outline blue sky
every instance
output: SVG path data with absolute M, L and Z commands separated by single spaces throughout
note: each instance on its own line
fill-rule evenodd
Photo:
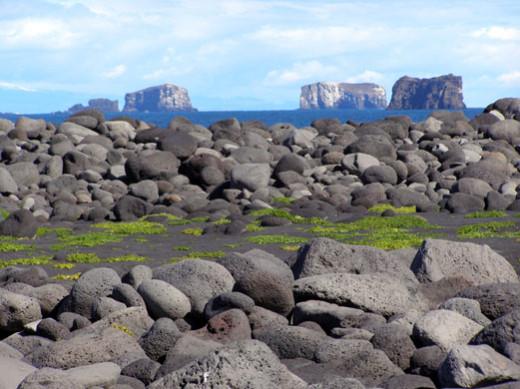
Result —
M 187 0 L 0 0 L 0 112 L 40 113 L 66 109 L 73 104 L 97 97 L 118 98 L 122 107 L 125 93 L 168 82 L 188 88 L 194 106 L 202 110 L 294 109 L 298 106 L 300 85 L 317 81 L 377 82 L 385 87 L 390 98 L 392 84 L 402 75 L 428 77 L 449 73 L 463 75 L 465 100 L 468 106 L 481 107 L 502 96 L 520 96 L 520 1 L 393 1 Z

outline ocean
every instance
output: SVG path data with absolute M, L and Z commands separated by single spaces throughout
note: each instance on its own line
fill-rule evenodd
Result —
M 140 119 L 159 127 L 166 127 L 171 119 L 178 115 L 186 117 L 194 123 L 206 126 L 223 119 L 236 118 L 240 121 L 259 120 L 269 125 L 277 123 L 290 123 L 297 127 L 304 127 L 309 125 L 313 120 L 321 118 L 336 118 L 343 122 L 350 120 L 358 123 L 362 123 L 382 119 L 389 116 L 404 115 L 408 116 L 415 122 L 424 121 L 434 110 L 371 110 L 333 109 L 331 110 L 295 110 L 251 111 L 213 111 L 166 113 L 106 113 L 105 118 L 111 119 L 125 115 L 136 119 Z M 60 114 L 32 114 L 28 115 L 0 114 L 0 118 L 5 118 L 14 121 L 20 116 L 44 119 L 49 122 L 58 124 L 69 118 L 68 114 L 58 113 Z M 483 108 L 469 108 L 464 111 L 466 118 L 471 119 L 483 112 Z

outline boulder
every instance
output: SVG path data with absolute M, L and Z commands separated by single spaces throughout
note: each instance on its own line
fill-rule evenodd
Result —
M 18 192 L 18 186 L 16 182 L 9 172 L 4 166 L 0 167 L 0 192 L 6 194 L 14 194 Z
M 302 278 L 295 281 L 294 288 L 295 297 L 297 301 L 308 300 L 322 300 L 340 305 L 356 307 L 366 311 L 380 314 L 384 316 L 391 316 L 398 313 L 405 313 L 411 310 L 426 310 L 426 304 L 421 294 L 415 291 L 411 292 L 399 279 L 383 273 L 359 274 L 339 273 L 337 274 L 326 274 Z
M 476 196 L 460 192 L 458 192 L 451 195 L 448 200 L 446 206 L 447 209 L 454 213 L 465 214 L 484 210 L 485 206 L 485 203 L 483 199 Z
M 300 278 L 329 273 L 341 273 L 364 274 L 381 272 L 391 274 L 396 277 L 416 282 L 415 276 L 407 267 L 404 262 L 399 260 L 389 252 L 367 246 L 363 246 L 344 244 L 332 239 L 324 238 L 316 238 L 309 243 L 302 246 L 298 252 L 296 261 L 292 268 L 296 278 Z
M 478 301 L 482 312 L 485 316 L 492 320 L 494 320 L 507 314 L 512 311 L 520 308 L 520 283 L 516 282 L 511 283 L 505 282 L 503 283 L 495 283 L 479 285 L 467 288 L 459 292 L 458 296 L 463 298 L 472 299 Z
M 251 191 L 255 191 L 261 188 L 267 187 L 269 183 L 269 179 L 271 175 L 271 170 L 268 164 L 260 164 L 246 163 L 241 165 L 236 165 L 231 172 L 231 177 L 234 184 L 238 187 L 247 189 Z
M 461 277 L 477 285 L 500 282 L 518 282 L 518 277 L 514 269 L 505 258 L 494 251 L 488 246 L 465 242 L 458 242 L 436 239 L 426 239 L 417 253 L 411 266 L 412 270 L 420 282 L 435 282 L 447 277 Z
M 520 341 L 516 335 L 520 329 L 520 309 L 515 309 L 509 313 L 495 320 L 481 331 L 472 339 L 471 344 L 479 345 L 480 344 L 485 344 L 489 345 L 499 352 L 504 353 L 508 343 L 520 343 Z
M 12 332 L 21 331 L 24 327 L 27 324 L 42 318 L 40 306 L 38 302 L 35 298 L 28 297 L 21 294 L 11 292 L 5 289 L 0 288 L 0 331 L 7 331 Z
M 185 294 L 190 300 L 193 312 L 199 315 L 203 315 L 204 307 L 210 299 L 223 293 L 232 291 L 235 281 L 229 271 L 223 266 L 217 263 L 205 260 L 188 260 L 175 264 L 164 265 L 153 269 L 153 277 L 167 282 Z
M 456 345 L 467 344 L 484 327 L 479 324 L 454 311 L 441 309 L 430 311 L 423 316 L 414 324 L 413 331 L 413 337 L 420 345 L 425 346 L 436 345 L 447 351 Z
M 293 275 L 289 267 L 282 261 L 276 257 L 264 251 L 258 249 L 254 249 L 242 254 L 238 253 L 234 253 L 218 260 L 218 263 L 225 267 L 231 274 L 236 282 L 234 288 L 236 291 L 241 292 L 252 298 L 256 304 L 263 307 L 274 311 L 283 315 L 288 315 L 294 306 L 294 299 L 292 291 L 292 285 L 294 280 Z
M 358 140 L 346 147 L 346 154 L 355 153 L 362 153 L 371 155 L 379 159 L 384 158 L 392 159 L 396 159 L 396 151 L 395 147 L 392 143 L 387 136 L 379 135 L 362 135 Z
M 197 148 L 198 142 L 196 138 L 185 132 L 179 131 L 175 132 L 169 133 L 164 137 L 162 137 L 159 144 L 159 148 L 164 151 L 172 152 L 177 158 L 181 159 L 185 159 L 189 157 L 194 153 Z
M 8 358 L 0 355 L 0 388 L 11 389 L 15 389 L 19 387 L 18 385 L 28 376 L 29 376 L 38 369 L 18 359 Z
M 182 335 L 182 334 L 173 320 L 164 317 L 157 320 L 147 332 L 139 339 L 139 343 L 150 359 L 157 361 L 164 357 L 168 351 L 174 346 Z
M 137 290 L 144 300 L 152 318 L 157 319 L 164 317 L 174 319 L 182 318 L 191 311 L 191 307 L 190 300 L 180 291 L 165 281 L 152 279 L 143 281 Z
M 33 238 L 36 234 L 39 223 L 30 211 L 23 209 L 12 212 L 5 220 L 0 222 L 0 235 L 4 235 L 18 237 L 22 237 Z
M 439 370 L 438 377 L 441 384 L 446 387 L 478 387 L 483 384 L 486 386 L 514 380 L 520 380 L 520 366 L 498 353 L 490 347 L 486 345 L 477 346 L 459 345 L 451 349 Z
M 263 343 L 250 340 L 235 343 L 213 352 L 165 376 L 149 385 L 147 389 L 155 389 L 179 387 L 188 381 L 196 385 L 206 385 L 210 387 L 231 387 L 242 388 L 247 387 L 272 389 L 290 387 L 296 389 L 303 389 L 307 387 L 306 383 L 289 372 L 280 362 L 271 350 Z
M 444 309 L 451 310 L 457 312 L 466 317 L 478 323 L 484 327 L 492 322 L 486 316 L 482 314 L 479 301 L 471 299 L 459 297 L 454 297 L 444 302 L 439 308 Z
M 410 366 L 410 361 L 416 349 L 415 346 L 410 337 L 406 327 L 397 323 L 390 323 L 376 329 L 374 335 L 371 339 L 371 342 L 375 348 L 384 351 L 385 353 L 394 364 L 404 370 L 407 370 Z
M 247 314 L 251 313 L 255 305 L 255 301 L 250 297 L 240 292 L 228 292 L 217 296 L 208 301 L 204 309 L 204 315 L 207 320 L 220 313 L 232 309 L 237 308 L 242 310 Z
M 114 214 L 119 221 L 128 221 L 137 219 L 146 215 L 152 211 L 152 205 L 139 198 L 129 195 L 125 195 L 118 200 L 114 206 L 113 209 Z
M 349 172 L 354 174 L 361 175 L 369 168 L 375 166 L 379 166 L 380 164 L 379 160 L 375 157 L 371 155 L 363 153 L 352 153 L 345 156 L 342 160 L 342 164 Z

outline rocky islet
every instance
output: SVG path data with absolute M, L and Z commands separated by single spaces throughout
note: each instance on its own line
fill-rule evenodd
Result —
M 122 273 L 107 267 L 95 267 L 82 273 L 77 281 L 60 283 L 47 277 L 43 269 L 21 276 L 22 267 L 0 269 L 0 382 L 8 387 L 30 388 L 43 387 L 171 388 L 175 387 L 328 388 L 406 388 L 475 387 L 514 388 L 520 375 L 516 327 L 520 321 L 516 299 L 520 291 L 518 276 L 508 260 L 487 246 L 429 238 L 411 254 L 350 245 L 320 237 L 302 246 L 291 261 L 258 249 L 220 255 L 215 260 L 187 259 L 151 268 L 142 263 Z M 231 221 L 216 224 L 215 232 L 245 231 L 241 215 L 283 204 L 292 211 L 292 218 L 338 219 L 380 204 L 461 213 L 489 210 L 518 210 L 519 157 L 516 148 L 520 100 L 504 99 L 492 104 L 471 122 L 457 112 L 435 112 L 424 122 L 414 123 L 402 116 L 364 124 L 319 120 L 300 130 L 286 123 L 268 127 L 259 122 L 221 121 L 206 129 L 177 116 L 166 130 L 125 118 L 108 121 L 97 111 L 81 112 L 58 126 L 24 117 L 14 124 L 3 120 L 1 185 L 2 207 L 12 213 L 0 226 L 2 235 L 33 237 L 41 223 L 64 221 L 134 220 L 152 214 Z M 259 222 L 277 226 L 276 212 Z

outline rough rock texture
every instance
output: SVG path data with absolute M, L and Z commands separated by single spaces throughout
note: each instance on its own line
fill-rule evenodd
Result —
M 285 388 L 302 389 L 307 387 L 306 383 L 289 372 L 266 345 L 257 341 L 245 341 L 233 344 L 213 352 L 206 356 L 174 372 L 151 384 L 147 389 L 162 389 L 186 386 L 197 387 L 206 387 L 258 388 L 272 389 Z
M 466 388 L 499 383 L 515 380 L 520 380 L 520 366 L 498 353 L 490 347 L 486 345 L 476 346 L 469 346 L 457 346 L 451 349 L 439 370 L 439 381 L 446 387 L 462 387 Z
M 386 93 L 384 88 L 376 84 L 366 83 L 353 84 L 347 83 L 320 82 L 314 84 L 306 85 L 301 88 L 300 105 L 300 109 L 319 109 L 330 108 L 353 109 L 383 109 L 387 106 Z
M 193 111 L 194 109 L 186 89 L 172 84 L 166 84 L 147 88 L 146 89 L 131 93 L 127 93 L 125 96 L 125 105 L 123 111 L 128 112 L 161 112 L 184 111 Z
M 466 242 L 458 242 L 435 239 L 427 239 L 422 244 L 412 264 L 411 268 L 421 282 L 433 282 L 438 281 L 446 277 L 461 277 L 477 285 L 499 282 L 518 282 L 518 277 L 514 269 L 506 259 L 491 249 L 489 246 Z
M 392 98 L 388 108 L 396 110 L 403 109 L 464 109 L 465 105 L 463 101 L 462 86 L 462 77 L 450 74 L 428 79 L 422 79 L 405 76 L 396 81 L 392 89 Z

